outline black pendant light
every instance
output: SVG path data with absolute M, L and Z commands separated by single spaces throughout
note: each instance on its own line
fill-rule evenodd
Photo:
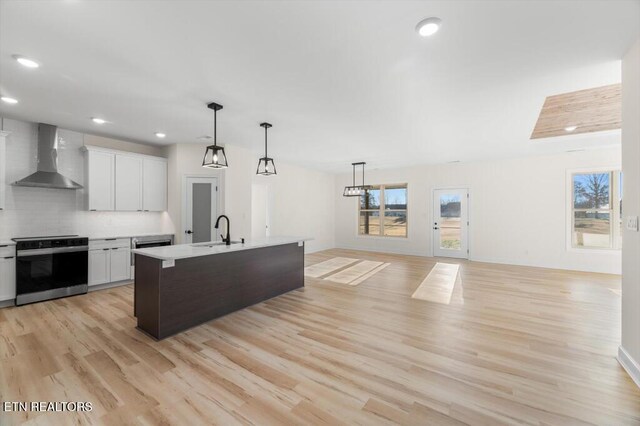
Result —
M 264 157 L 259 159 L 259 161 L 257 169 L 256 174 L 267 176 L 277 174 L 274 161 L 273 159 L 268 157 L 267 150 L 267 130 L 273 126 L 270 123 L 264 122 L 259 125 L 265 129 L 265 152 Z
M 217 169 L 227 168 L 228 166 L 227 158 L 223 147 L 217 146 L 216 133 L 216 115 L 217 111 L 223 109 L 222 105 L 213 102 L 206 105 L 214 111 L 213 130 L 213 138 L 214 144 L 207 147 L 203 160 L 202 167 Z
M 352 163 L 353 171 L 353 177 L 352 186 L 345 186 L 344 193 L 343 191 L 343 196 L 348 197 L 358 197 L 364 194 L 367 189 L 370 189 L 371 186 L 365 185 L 364 172 L 364 167 L 366 163 L 364 162 L 358 162 Z M 356 166 L 362 166 L 362 185 L 356 185 Z

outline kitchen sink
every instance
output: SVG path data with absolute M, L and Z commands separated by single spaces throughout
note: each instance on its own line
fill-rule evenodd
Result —
M 213 248 L 211 247 L 223 246 L 227 244 L 224 242 L 207 242 L 205 243 L 201 243 L 191 244 L 192 247 Z M 242 242 L 238 241 L 231 241 L 231 244 L 239 244 Z

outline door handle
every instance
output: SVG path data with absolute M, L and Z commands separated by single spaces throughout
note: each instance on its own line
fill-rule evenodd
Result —
M 190 230 L 187 230 L 186 229 L 185 234 L 191 234 L 194 233 Z

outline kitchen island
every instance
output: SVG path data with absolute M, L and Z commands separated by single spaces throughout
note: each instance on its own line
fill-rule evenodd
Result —
M 165 338 L 216 318 L 304 286 L 304 242 L 309 239 L 298 237 L 268 237 L 244 243 L 235 242 L 230 245 L 217 242 L 168 246 L 134 250 L 135 256 L 135 276 L 134 307 L 138 328 L 157 339 Z

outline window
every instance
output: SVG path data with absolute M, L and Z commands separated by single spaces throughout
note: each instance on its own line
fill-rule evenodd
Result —
M 360 197 L 359 210 L 359 235 L 364 235 L 394 237 L 407 237 L 407 184 L 400 185 L 374 185 L 369 189 Z
M 598 171 L 589 173 L 573 173 L 571 178 L 572 198 L 571 220 L 572 248 L 594 248 L 617 249 L 621 248 L 622 216 L 622 173 L 618 171 Z

